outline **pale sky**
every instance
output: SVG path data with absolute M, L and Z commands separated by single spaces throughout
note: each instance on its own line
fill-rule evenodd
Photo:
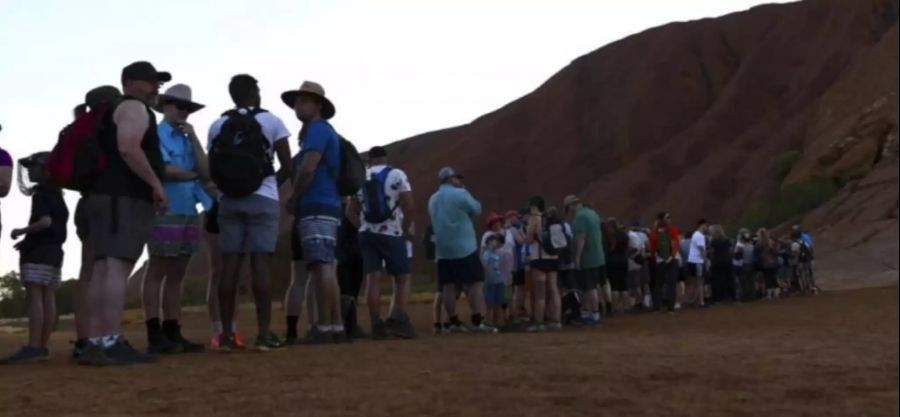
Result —
M 173 74 L 173 82 L 191 85 L 195 101 L 208 105 L 189 120 L 204 137 L 210 123 L 231 105 L 226 86 L 232 74 L 249 73 L 260 81 L 264 107 L 281 117 L 295 135 L 300 125 L 279 99 L 280 92 L 298 87 L 304 79 L 320 82 L 337 108 L 334 127 L 363 150 L 429 131 L 467 123 L 528 93 L 578 57 L 626 36 L 666 23 L 719 16 L 771 1 L 745 0 L 661 0 L 649 1 L 561 0 L 343 1 L 300 1 L 158 0 L 153 2 L 126 0 L 0 0 L 0 145 L 16 159 L 53 147 L 59 130 L 71 120 L 71 109 L 83 100 L 84 92 L 100 84 L 118 85 L 122 67 L 136 60 L 147 60 Z M 0 274 L 18 268 L 18 256 L 8 235 L 13 228 L 26 226 L 31 202 L 15 188 L 1 203 L 3 235 L 0 239 Z M 80 247 L 71 222 L 63 278 L 76 277 L 79 266 Z M 66 199 L 72 212 L 79 195 L 68 191 Z

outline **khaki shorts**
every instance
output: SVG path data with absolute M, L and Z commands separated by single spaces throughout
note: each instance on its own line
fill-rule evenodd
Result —
M 139 259 L 150 237 L 155 218 L 155 211 L 151 202 L 122 196 L 96 195 L 88 196 L 84 207 L 90 232 L 88 238 L 94 251 L 94 258 L 98 260 L 112 258 L 135 262 Z

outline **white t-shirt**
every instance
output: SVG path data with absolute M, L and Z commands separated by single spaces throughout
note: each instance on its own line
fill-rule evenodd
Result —
M 270 141 L 269 156 L 273 155 L 275 143 L 287 139 L 292 135 L 286 127 L 282 120 L 273 114 L 268 112 L 262 112 L 255 115 L 255 119 L 260 123 L 263 135 Z M 264 179 L 262 184 L 255 194 L 271 199 L 278 200 L 279 196 L 276 177 L 273 175 Z M 220 133 L 222 126 L 227 119 L 227 116 L 222 116 L 211 125 L 208 135 L 207 150 L 211 149 L 212 141 Z M 246 114 L 248 109 L 238 109 L 242 114 Z
M 706 261 L 702 251 L 706 249 L 706 236 L 698 230 L 692 236 L 690 243 L 690 250 L 688 260 L 689 263 L 696 264 L 705 264 Z
M 405 192 L 411 192 L 411 185 L 406 175 L 402 170 L 391 167 L 391 171 L 388 174 L 385 181 L 385 198 L 389 209 L 396 208 L 393 213 L 393 217 L 385 222 L 374 224 L 366 222 L 364 212 L 360 214 L 361 222 L 360 231 L 398 237 L 403 236 L 403 232 L 402 228 L 403 224 L 404 214 L 400 206 L 400 195 Z M 367 173 L 367 178 L 377 174 L 387 167 L 386 165 L 376 165 L 368 168 Z M 362 189 L 358 194 L 359 200 L 364 207 L 364 195 Z

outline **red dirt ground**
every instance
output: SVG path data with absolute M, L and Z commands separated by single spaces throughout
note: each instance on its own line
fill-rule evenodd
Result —
M 820 296 L 744 305 L 732 305 L 671 315 L 653 314 L 615 318 L 598 330 L 571 329 L 559 333 L 439 336 L 427 335 L 430 318 L 426 305 L 416 306 L 414 317 L 423 336 L 414 341 L 358 342 L 352 345 L 294 348 L 276 352 L 231 354 L 211 353 L 170 357 L 155 365 L 124 368 L 90 369 L 68 364 L 63 349 L 73 334 L 66 330 L 54 335 L 55 357 L 48 363 L 0 368 L 0 415 L 56 416 L 60 415 L 421 416 L 864 416 L 898 416 L 898 291 L 897 287 L 826 293 Z M 199 339 L 209 328 L 204 314 L 192 313 L 188 319 L 188 335 Z M 0 350 L 10 353 L 24 338 L 23 334 L 0 335 Z M 143 347 L 142 323 L 128 325 L 128 337 Z M 242 315 L 243 329 L 251 330 L 253 316 L 248 309 Z

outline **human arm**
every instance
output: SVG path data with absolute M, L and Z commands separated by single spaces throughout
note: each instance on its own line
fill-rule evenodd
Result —
M 122 159 L 131 171 L 152 188 L 154 201 L 158 210 L 163 211 L 167 209 L 168 204 L 166 195 L 159 178 L 158 178 L 141 146 L 143 137 L 149 127 L 149 116 L 144 104 L 136 100 L 126 100 L 116 108 L 113 118 L 117 128 L 117 148 Z
M 192 181 L 200 178 L 200 173 L 189 170 L 182 169 L 175 165 L 171 164 L 167 164 L 165 167 L 165 174 L 166 180 L 171 181 L 181 182 Z
M 52 220 L 50 216 L 43 216 L 35 222 L 24 228 L 14 229 L 11 234 L 11 238 L 14 240 L 18 239 L 21 236 L 26 234 L 38 232 L 46 229 L 52 227 Z
M 276 179 L 279 186 L 283 184 L 286 181 L 292 178 L 293 174 L 293 164 L 291 158 L 290 144 L 286 137 L 275 142 L 274 146 L 276 157 L 278 158 L 280 166 L 276 174 Z
M 350 222 L 358 229 L 361 225 L 361 219 L 360 221 L 361 212 L 361 208 L 359 198 L 355 196 L 347 198 L 348 200 L 345 211 L 345 215 Z
M 195 168 L 197 180 L 205 181 L 210 179 L 209 162 L 204 149 L 192 125 L 185 123 L 179 126 L 183 133 L 187 136 L 191 143 L 193 150 L 196 164 Z M 167 176 L 168 174 L 168 167 L 167 169 Z
M 317 151 L 309 151 L 304 154 L 301 163 L 297 170 L 294 174 L 294 178 L 292 186 L 292 192 L 287 203 L 288 213 L 294 213 L 296 205 L 300 198 L 310 185 L 314 176 L 315 170 L 322 158 L 322 154 Z
M 476 217 L 480 215 L 482 211 L 482 207 L 479 201 L 477 201 L 467 190 L 461 189 L 460 190 L 462 193 L 462 198 L 463 210 L 471 217 Z

